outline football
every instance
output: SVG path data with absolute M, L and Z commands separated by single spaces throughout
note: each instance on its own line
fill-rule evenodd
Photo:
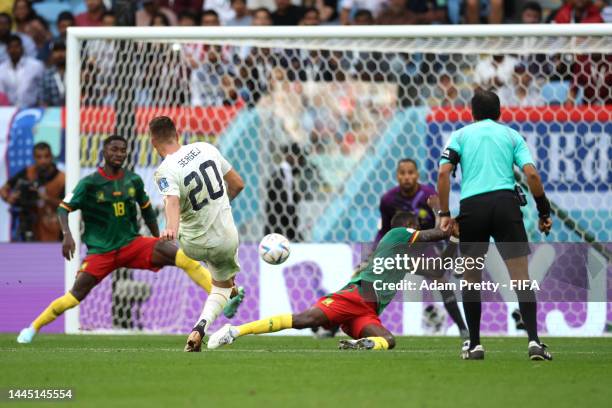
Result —
M 290 254 L 290 244 L 287 238 L 280 234 L 275 233 L 264 236 L 259 245 L 259 252 L 261 259 L 270 264 L 275 265 L 281 264 L 286 261 Z

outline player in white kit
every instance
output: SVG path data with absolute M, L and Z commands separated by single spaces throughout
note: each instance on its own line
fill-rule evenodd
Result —
M 237 257 L 239 237 L 232 215 L 230 201 L 237 196 L 244 187 L 244 182 L 240 176 L 214 146 L 203 142 L 181 145 L 173 121 L 164 115 L 153 119 L 149 124 L 152 145 L 164 159 L 155 174 L 155 181 L 161 194 L 164 198 L 166 225 L 160 237 L 171 241 L 177 239 L 182 250 L 193 259 L 207 263 L 212 275 L 212 289 L 206 301 L 202 312 L 187 341 L 184 351 L 200 351 L 203 338 L 208 328 L 221 312 L 231 297 L 244 295 L 234 286 L 234 277 L 240 269 Z

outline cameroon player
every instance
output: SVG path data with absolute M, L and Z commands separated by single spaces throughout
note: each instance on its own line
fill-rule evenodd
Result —
M 291 328 L 297 329 L 338 326 L 354 340 L 340 340 L 340 349 L 392 349 L 395 345 L 395 339 L 391 332 L 382 325 L 379 316 L 396 295 L 392 285 L 398 283 L 404 279 L 407 270 L 394 266 L 381 272 L 375 266 L 376 258 L 386 260 L 394 258 L 401 253 L 419 255 L 422 252 L 413 247 L 414 243 L 438 241 L 447 238 L 450 234 L 437 229 L 431 229 L 420 231 L 405 227 L 410 221 L 411 213 L 399 212 L 392 219 L 392 228 L 383 236 L 366 265 L 340 290 L 319 299 L 314 306 L 303 312 L 295 314 L 283 314 L 237 326 L 226 325 L 211 336 L 208 342 L 208 349 L 214 349 L 223 345 L 233 343 L 235 339 L 246 335 L 268 333 Z
M 72 289 L 62 296 L 56 299 L 26 328 L 21 331 L 17 339 L 18 343 L 30 343 L 37 332 L 43 327 L 53 321 L 65 311 L 78 305 L 99 282 L 116 269 L 121 268 L 148 269 L 155 272 L 165 266 L 176 266 L 184 270 L 193 281 L 209 293 L 212 283 L 211 273 L 198 262 L 186 256 L 184 252 L 168 241 L 160 240 L 156 217 L 144 188 L 144 183 L 138 175 L 123 168 L 127 155 L 127 142 L 123 137 L 114 135 L 107 138 L 103 144 L 104 165 L 78 183 L 72 194 L 67 195 L 61 203 L 57 211 L 61 227 L 64 235 L 62 249 L 63 256 L 70 261 L 75 251 L 75 243 L 68 225 L 68 213 L 81 209 L 85 230 L 82 238 L 88 249 L 87 254 L 78 272 Z M 224 313 L 228 318 L 234 315 L 243 298 L 244 290 L 234 288 L 233 297 L 224 309 Z M 140 236 L 137 215 L 137 206 L 140 207 L 143 218 L 153 237 Z

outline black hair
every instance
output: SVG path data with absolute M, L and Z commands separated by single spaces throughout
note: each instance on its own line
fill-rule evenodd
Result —
M 58 15 L 57 20 L 58 24 L 61 21 L 68 20 L 75 21 L 75 18 L 73 14 L 69 11 L 63 11 Z
M 403 158 L 399 160 L 397 165 L 397 169 L 399 169 L 400 165 L 406 163 L 412 163 L 418 171 L 418 166 L 415 160 L 414 160 L 410 158 Z
M 252 15 L 254 16 L 258 13 L 263 12 L 267 14 L 268 18 L 272 19 L 272 14 L 268 8 L 264 7 L 260 7 L 253 10 Z
M 371 11 L 367 9 L 358 9 L 355 13 L 353 19 L 354 20 L 358 18 L 359 17 L 366 17 L 371 20 L 375 20 Z
M 198 20 L 198 13 L 197 13 L 192 10 L 182 10 L 178 15 L 176 19 L 180 21 L 182 19 L 187 18 L 191 19 L 194 23 L 195 24 L 197 24 Z
M 5 12 L 1 12 L 3 13 L 0 13 L 0 18 L 4 17 L 4 18 L 8 20 L 9 27 L 10 26 L 11 26 L 13 22 L 12 16 L 9 14 Z
M 103 144 L 103 148 L 104 147 L 108 146 L 111 142 L 116 141 L 121 141 L 125 143 L 127 146 L 127 140 L 123 137 L 119 135 L 114 134 L 109 136 L 104 140 Z
M 40 143 L 36 143 L 33 148 L 33 151 L 40 150 L 46 150 L 50 152 L 50 153 L 52 152 L 51 147 L 48 143 L 44 142 L 38 142 Z
M 18 42 L 23 48 L 23 42 L 20 36 L 16 34 L 11 34 L 8 39 L 7 43 L 6 43 L 7 45 L 13 42 Z
M 170 22 L 168 18 L 165 14 L 161 13 L 156 13 L 151 19 L 151 21 L 150 25 L 152 26 L 154 23 L 155 18 L 159 17 L 160 18 L 161 18 L 164 25 L 165 26 L 170 26 Z
M 37 14 L 33 16 L 32 16 L 30 20 L 31 21 L 35 21 L 33 20 L 39 21 L 42 26 L 48 31 L 50 30 L 50 28 L 49 24 L 46 19 Z
M 208 10 L 204 10 L 201 14 L 200 19 L 205 16 L 207 15 L 211 15 L 217 17 L 215 18 L 219 18 L 219 15 L 215 10 L 211 9 L 206 9 Z
M 149 124 L 149 130 L 153 139 L 161 140 L 167 141 L 176 136 L 176 127 L 172 119 L 166 116 L 159 116 L 151 120 Z
M 418 218 L 414 212 L 404 211 L 397 211 L 392 218 L 390 224 L 392 229 L 393 228 L 407 227 L 418 228 Z
M 64 41 L 62 40 L 57 40 L 53 42 L 51 47 L 51 51 L 56 51 L 61 50 L 65 51 L 66 49 L 66 45 Z
M 499 98 L 495 92 L 478 88 L 475 91 L 471 101 L 472 115 L 474 120 L 478 121 L 486 119 L 490 119 L 495 121 L 499 119 L 501 113 L 500 102 Z
M 105 11 L 102 15 L 102 19 L 104 19 L 106 17 L 110 16 L 116 19 L 117 17 L 113 11 Z
M 537 12 L 542 16 L 543 11 L 542 7 L 538 2 L 534 1 L 529 1 L 524 4 L 522 8 L 522 13 L 526 10 L 532 10 Z

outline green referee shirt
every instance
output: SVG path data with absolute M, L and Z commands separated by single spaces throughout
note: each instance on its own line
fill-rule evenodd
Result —
M 462 179 L 461 184 L 461 200 L 475 195 L 500 190 L 513 190 L 515 183 L 513 165 L 515 164 L 522 170 L 523 166 L 530 163 L 535 164 L 526 143 L 519 133 L 509 127 L 487 119 L 466 126 L 452 133 L 448 143 L 445 147 L 455 150 L 460 156 L 460 162 Z M 440 159 L 440 164 L 449 163 L 447 159 Z

